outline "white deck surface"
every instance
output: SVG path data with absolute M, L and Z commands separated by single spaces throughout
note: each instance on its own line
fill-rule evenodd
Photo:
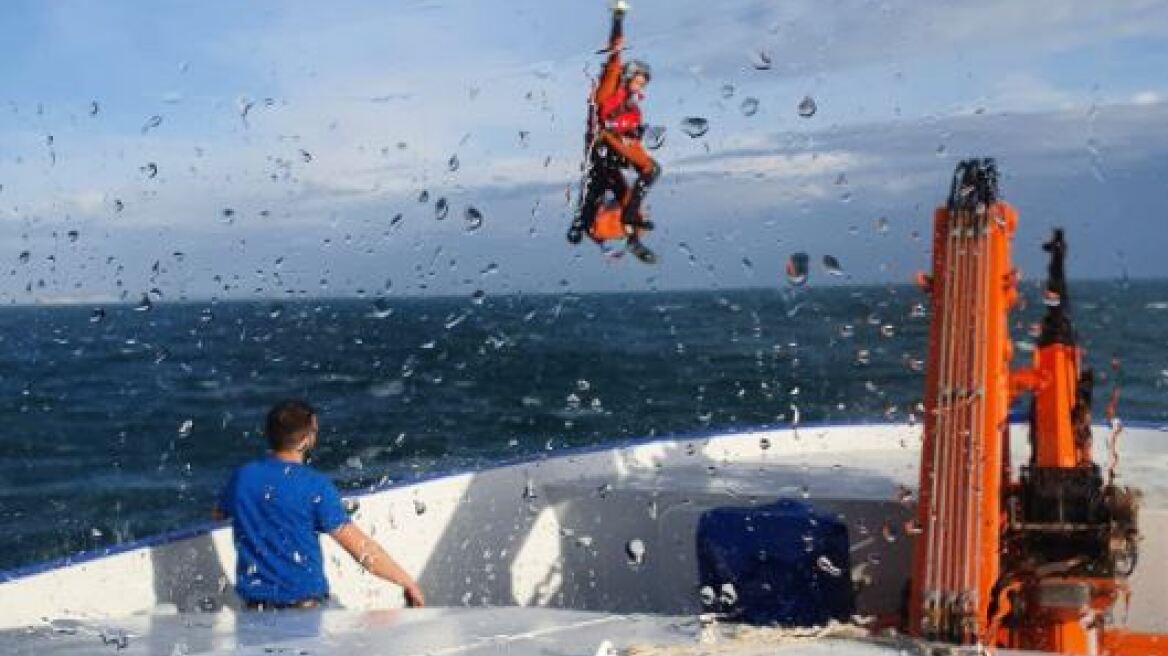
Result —
M 628 616 L 589 612 L 510 607 L 486 609 L 443 609 L 366 611 L 301 611 L 274 613 L 179 615 L 131 618 L 109 623 L 56 622 L 28 630 L 0 632 L 0 651 L 9 656 L 65 656 L 114 653 L 124 656 L 194 656 L 205 654 L 316 656 L 484 656 L 489 655 L 606 656 L 671 647 L 692 653 L 687 647 L 728 650 L 744 656 L 775 652 L 777 643 L 771 639 L 762 644 L 732 638 L 727 629 L 715 629 L 715 642 L 698 643 L 701 630 L 693 618 L 636 615 Z M 824 640 L 818 643 L 795 639 L 781 645 L 783 654 L 870 656 L 895 654 L 897 650 L 853 641 Z

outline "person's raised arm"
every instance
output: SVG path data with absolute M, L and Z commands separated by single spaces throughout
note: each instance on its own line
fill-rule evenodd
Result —
M 623 22 L 628 7 L 627 3 L 619 1 L 614 5 L 611 31 L 607 50 L 608 56 L 600 81 L 595 90 L 594 101 L 598 105 L 615 93 L 619 87 L 622 63 L 621 58 L 621 51 L 624 45 Z
M 425 603 L 424 596 L 420 588 L 408 573 L 376 542 L 350 520 L 328 534 L 367 571 L 385 580 L 400 586 L 404 589 L 406 604 L 411 607 L 423 607 Z
M 615 52 L 620 50 L 623 46 L 623 21 L 628 9 L 628 3 L 622 0 L 618 0 L 612 6 L 613 15 L 609 41 L 609 50 Z

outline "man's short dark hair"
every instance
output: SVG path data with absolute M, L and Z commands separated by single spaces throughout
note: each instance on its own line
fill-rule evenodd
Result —
M 275 404 L 268 413 L 266 421 L 266 434 L 270 448 L 277 451 L 291 449 L 297 446 L 300 442 L 313 427 L 313 422 L 316 412 L 314 408 L 305 402 L 298 400 L 284 400 Z

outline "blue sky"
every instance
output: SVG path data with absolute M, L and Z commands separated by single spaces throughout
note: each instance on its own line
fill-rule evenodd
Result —
M 1079 275 L 1168 276 L 1158 196 L 1168 173 L 1168 77 L 1168 2 L 884 2 L 636 0 L 628 28 L 633 55 L 652 61 L 657 72 L 645 108 L 648 121 L 667 126 L 666 144 L 657 154 L 667 173 L 650 199 L 662 262 L 654 268 L 564 243 L 570 185 L 577 183 L 586 88 L 608 26 L 602 0 L 246 2 L 212 0 L 159 2 L 11 0 L 0 29 L 9 56 L 0 61 L 0 226 L 3 302 L 134 299 L 153 287 L 169 299 L 370 293 L 409 294 L 779 285 L 783 261 L 793 251 L 836 255 L 855 281 L 903 281 L 925 264 L 929 211 L 942 197 L 957 158 L 997 154 L 1006 175 L 1004 192 L 1023 212 L 1017 248 L 1024 270 L 1041 271 L 1038 243 L 1051 225 L 1067 225 Z M 678 127 L 686 115 L 710 119 L 708 135 L 690 140 Z M 472 205 L 486 216 L 482 229 L 469 233 L 463 214 Z M 815 98 L 820 110 L 809 120 L 794 111 L 805 94 Z M 438 222 L 433 204 L 447 197 L 450 216 Z M 751 65 L 760 50 L 774 62 L 768 71 Z M 744 117 L 741 104 L 757 98 L 759 112 Z

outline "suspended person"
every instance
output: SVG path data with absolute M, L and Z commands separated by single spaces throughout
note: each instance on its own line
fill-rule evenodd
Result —
M 624 44 L 623 21 L 630 7 L 626 0 L 617 0 L 613 5 L 612 27 L 607 51 L 609 55 L 599 82 L 596 86 L 590 100 L 589 122 L 586 137 L 587 174 L 583 186 L 581 203 L 567 236 L 570 243 L 579 243 L 585 231 L 598 241 L 613 237 L 599 236 L 594 229 L 598 214 L 610 192 L 620 207 L 620 222 L 629 251 L 642 261 L 652 263 L 656 261 L 655 253 L 641 242 L 640 234 L 655 227 L 642 216 L 641 207 L 648 190 L 661 175 L 661 167 L 648 154 L 642 143 L 644 128 L 639 103 L 644 97 L 644 89 L 652 78 L 650 65 L 637 60 L 622 63 L 621 52 Z M 638 177 L 630 187 L 623 172 L 630 167 Z

